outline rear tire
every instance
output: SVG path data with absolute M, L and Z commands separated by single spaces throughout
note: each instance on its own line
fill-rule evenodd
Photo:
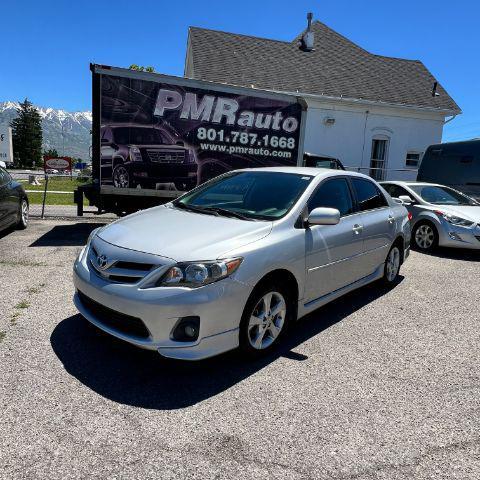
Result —
M 384 267 L 384 274 L 382 278 L 382 282 L 387 288 L 391 288 L 397 282 L 402 260 L 401 246 L 396 242 L 391 248 L 387 256 Z
M 245 306 L 240 325 L 239 337 L 240 349 L 245 356 L 250 358 L 254 358 L 267 353 L 276 347 L 285 334 L 292 317 L 294 306 L 289 293 L 283 286 L 271 282 L 258 285 L 250 296 Z
M 417 250 L 427 253 L 433 252 L 437 247 L 439 238 L 437 230 L 434 225 L 430 222 L 426 221 L 420 221 L 415 227 L 412 234 L 412 245 L 414 245 Z
M 23 198 L 20 203 L 19 206 L 18 220 L 17 225 L 17 229 L 21 230 L 26 229 L 28 225 L 29 213 L 29 204 L 26 198 Z

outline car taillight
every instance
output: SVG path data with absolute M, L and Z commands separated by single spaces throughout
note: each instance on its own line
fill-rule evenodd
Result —
M 412 213 L 410 212 L 408 212 L 408 220 L 411 221 L 413 217 Z

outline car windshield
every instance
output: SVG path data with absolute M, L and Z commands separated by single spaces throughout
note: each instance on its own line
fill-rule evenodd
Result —
M 196 190 L 183 196 L 174 202 L 175 207 L 220 215 L 249 219 L 274 220 L 280 218 L 286 214 L 305 190 L 313 177 L 306 175 L 275 172 L 264 172 L 247 171 L 228 174 L 213 180 Z
M 113 132 L 115 143 L 122 145 L 134 144 L 135 145 L 156 145 L 164 143 L 161 134 L 157 129 L 151 128 L 132 127 L 132 128 L 127 127 L 113 128 Z
M 432 204 L 443 205 L 479 205 L 476 201 L 467 196 L 448 187 L 427 185 L 410 185 L 408 186 L 425 201 Z

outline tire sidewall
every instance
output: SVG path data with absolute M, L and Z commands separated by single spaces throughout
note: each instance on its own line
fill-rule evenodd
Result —
M 17 228 L 22 230 L 27 228 L 28 224 L 28 215 L 27 217 L 27 221 L 25 222 L 22 214 L 23 208 L 23 204 L 26 203 L 27 207 L 27 213 L 29 210 L 29 204 L 26 198 L 22 198 L 19 204 L 19 210 L 18 217 Z
M 246 303 L 241 319 L 239 331 L 239 347 L 242 353 L 250 357 L 255 357 L 260 356 L 269 352 L 276 348 L 281 342 L 289 327 L 294 316 L 294 303 L 292 300 L 292 294 L 283 286 L 276 282 L 266 282 L 263 284 L 259 284 L 251 293 Z M 270 292 L 278 292 L 284 297 L 286 304 L 286 312 L 285 319 L 282 330 L 278 336 L 271 345 L 264 349 L 259 350 L 254 348 L 250 343 L 248 337 L 248 328 L 250 317 L 260 298 Z
M 382 280 L 385 285 L 389 286 L 393 286 L 397 282 L 401 267 L 402 263 L 402 259 L 403 257 L 400 245 L 397 243 L 393 245 L 392 246 L 387 255 L 384 265 L 384 274 Z M 395 247 L 399 250 L 399 266 L 396 274 L 393 280 L 389 280 L 388 278 L 387 271 L 387 265 L 390 254 Z
M 428 253 L 433 251 L 437 248 L 438 244 L 439 237 L 437 229 L 433 223 L 429 221 L 422 220 L 417 223 L 413 229 L 411 243 L 417 251 Z M 434 235 L 434 239 L 432 245 L 428 248 L 423 248 L 417 244 L 416 239 L 416 234 L 418 229 L 424 225 L 428 225 L 432 230 Z
M 132 186 L 131 175 L 131 174 L 128 167 L 123 163 L 117 163 L 114 168 L 112 174 L 112 183 L 115 188 L 129 188 Z M 115 173 L 117 169 L 123 167 L 125 170 L 128 176 L 127 181 L 128 179 L 128 183 L 126 187 L 115 186 Z

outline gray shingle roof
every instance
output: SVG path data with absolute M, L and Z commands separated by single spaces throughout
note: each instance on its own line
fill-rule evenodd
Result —
M 433 97 L 431 93 L 435 79 L 421 61 L 394 58 L 371 54 L 320 22 L 316 21 L 311 25 L 316 37 L 314 51 L 306 52 L 299 48 L 300 35 L 291 42 L 273 40 L 194 27 L 190 27 L 189 35 L 193 64 L 193 78 L 236 85 L 301 93 L 377 101 L 394 104 L 433 108 L 459 113 L 460 109 L 439 83 L 437 89 L 439 96 Z

